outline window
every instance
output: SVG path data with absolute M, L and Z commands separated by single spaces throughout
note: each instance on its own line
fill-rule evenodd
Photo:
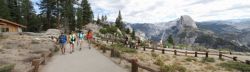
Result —
M 0 31 L 3 32 L 9 32 L 9 28 L 0 28 L 1 30 Z

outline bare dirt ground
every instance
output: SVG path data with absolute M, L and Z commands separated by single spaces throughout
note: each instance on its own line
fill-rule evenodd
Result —
M 89 49 L 88 50 L 88 46 L 86 42 L 84 42 L 83 48 L 80 52 L 78 49 L 80 48 L 76 46 L 77 47 L 73 53 L 71 55 L 69 52 L 69 45 L 67 45 L 66 53 L 67 54 L 63 55 L 60 53 L 52 58 L 47 64 L 48 65 L 43 66 L 43 68 L 41 68 L 41 72 L 127 72 L 127 71 L 118 65 L 117 65 L 109 59 L 103 55 L 98 52 L 95 48 Z

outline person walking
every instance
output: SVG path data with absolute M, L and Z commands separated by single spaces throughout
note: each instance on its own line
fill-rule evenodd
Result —
M 67 41 L 67 36 L 62 32 L 60 36 L 58 37 L 61 48 L 62 55 L 63 54 L 65 54 L 65 48 Z
M 88 30 L 86 37 L 87 41 L 88 39 L 89 49 L 91 49 L 91 42 L 93 38 L 93 34 L 92 30 Z
M 81 31 L 79 31 L 77 35 L 78 35 L 78 46 L 80 46 L 79 49 L 80 51 L 82 48 L 82 42 L 84 39 L 84 33 Z
M 139 38 L 137 41 L 136 49 L 138 49 L 141 44 L 141 40 Z
M 73 31 L 72 31 L 69 36 L 70 42 L 70 53 L 74 52 L 74 44 L 76 40 L 76 36 Z

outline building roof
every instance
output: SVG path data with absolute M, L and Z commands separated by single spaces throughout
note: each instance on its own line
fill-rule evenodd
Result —
M 23 25 L 22 25 L 8 20 L 0 18 L 0 21 L 4 22 L 8 24 L 10 24 L 21 27 L 26 28 L 28 27 Z M 1 22 L 0 24 L 1 26 Z

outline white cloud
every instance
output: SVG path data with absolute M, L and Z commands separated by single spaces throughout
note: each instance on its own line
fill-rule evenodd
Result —
M 160 22 L 164 22 L 168 21 L 173 20 L 180 17 L 182 15 L 189 15 L 196 21 L 218 20 L 232 19 L 243 18 L 249 18 L 250 16 L 250 0 L 89 0 L 89 1 L 94 12 L 95 17 L 97 17 L 98 13 L 100 15 L 108 15 L 108 20 L 113 21 L 114 21 L 118 14 L 118 11 L 121 10 L 123 16 L 123 20 L 127 22 L 141 23 L 144 22 L 149 23 Z M 41 1 L 39 0 L 30 0 L 33 2 L 35 10 L 39 13 L 39 7 L 34 3 L 39 2 Z
M 193 19 L 197 21 L 218 20 L 231 19 L 240 18 L 244 18 L 250 16 L 250 1 L 248 0 L 89 0 L 94 11 L 96 17 L 99 13 L 100 15 L 104 14 L 108 14 L 109 19 L 107 20 L 114 21 L 117 16 L 119 10 L 122 10 L 123 20 L 127 22 L 132 22 L 136 23 L 141 22 L 147 22 L 151 23 L 158 22 L 164 22 L 172 20 L 177 18 L 182 15 L 189 15 L 194 18 Z

